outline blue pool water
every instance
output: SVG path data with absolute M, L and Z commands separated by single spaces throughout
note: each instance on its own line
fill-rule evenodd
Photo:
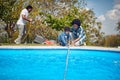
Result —
M 9 50 L 11 49 L 5 50 L 7 49 L 0 49 L 0 80 L 63 80 L 64 78 L 64 71 L 65 67 L 67 50 L 63 49 L 59 50 L 59 49 L 52 50 L 52 49 L 45 50 L 33 49 L 16 49 L 18 50 L 13 49 Z M 68 66 L 68 70 L 66 76 L 66 80 L 120 80 L 120 52 L 101 51 L 87 50 L 78 50 L 72 49 L 74 50 L 70 50 Z

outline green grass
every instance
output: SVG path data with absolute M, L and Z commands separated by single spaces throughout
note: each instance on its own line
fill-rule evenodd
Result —
M 12 44 L 8 43 L 0 43 L 0 46 L 57 46 L 58 44 L 51 45 L 43 44 L 18 44 L 10 43 Z

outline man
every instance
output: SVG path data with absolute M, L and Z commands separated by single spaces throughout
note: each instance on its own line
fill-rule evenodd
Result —
M 14 42 L 17 44 L 21 44 L 21 40 L 23 36 L 24 36 L 26 31 L 26 27 L 25 26 L 27 21 L 30 22 L 32 22 L 32 19 L 28 19 L 28 16 L 31 11 L 32 11 L 33 7 L 30 5 L 29 5 L 25 8 L 27 9 L 24 9 L 21 11 L 19 20 L 17 22 L 17 27 L 19 31 L 19 33 L 18 37 Z
M 65 31 L 61 33 L 58 37 L 58 41 L 60 45 L 65 46 L 69 45 L 69 43 L 71 39 L 70 32 L 70 28 L 69 27 L 65 27 L 64 30 Z
M 79 19 L 74 19 L 72 22 L 72 26 L 71 30 L 72 34 L 72 40 L 73 38 L 72 43 L 75 47 L 76 46 L 84 45 L 84 42 L 86 37 L 85 32 L 81 26 L 81 23 Z

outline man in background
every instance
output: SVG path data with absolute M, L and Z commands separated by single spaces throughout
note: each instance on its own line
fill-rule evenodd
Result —
M 27 22 L 32 22 L 32 19 L 29 19 L 28 16 L 31 11 L 32 11 L 33 7 L 30 5 L 29 4 L 26 8 L 21 11 L 19 19 L 17 22 L 17 27 L 19 31 L 19 34 L 17 38 L 14 42 L 17 44 L 21 44 L 21 40 L 24 35 L 25 35 L 26 29 L 26 22 L 29 21 Z

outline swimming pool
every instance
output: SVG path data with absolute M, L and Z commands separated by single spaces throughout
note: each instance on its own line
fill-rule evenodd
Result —
M 64 78 L 64 71 L 66 63 L 66 59 L 67 49 L 61 48 L 63 49 L 0 49 L 0 80 L 63 80 Z M 68 62 L 68 68 L 66 76 L 66 80 L 120 80 L 120 52 L 118 51 L 99 50 L 80 49 L 71 49 L 70 52 Z

